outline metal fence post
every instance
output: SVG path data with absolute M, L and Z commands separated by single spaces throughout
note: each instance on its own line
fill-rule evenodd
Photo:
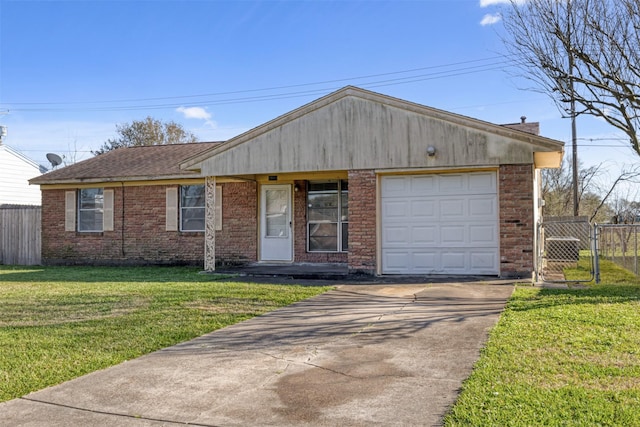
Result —
M 595 277 L 596 284 L 600 284 L 600 255 L 598 252 L 598 239 L 599 235 L 598 230 L 598 224 L 594 224 L 593 227 L 593 273 Z
M 634 239 L 633 248 L 633 270 L 636 274 L 637 277 L 638 273 L 638 229 L 637 227 L 633 227 L 633 241 Z

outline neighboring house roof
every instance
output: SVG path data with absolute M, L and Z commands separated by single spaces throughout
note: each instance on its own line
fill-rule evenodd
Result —
M 41 205 L 41 194 L 38 186 L 29 186 L 28 180 L 42 173 L 44 168 L 18 151 L 4 144 L 0 143 L 0 205 L 6 204 L 17 205 Z
M 48 184 L 133 181 L 138 180 L 150 180 L 199 177 L 199 174 L 180 169 L 179 164 L 185 160 L 206 151 L 219 144 L 219 142 L 201 142 L 195 143 L 130 147 L 116 149 L 69 166 L 60 168 L 30 180 L 30 184 Z
M 182 163 L 182 169 L 198 171 L 204 176 L 226 176 L 277 173 L 364 169 L 392 169 L 470 167 L 494 167 L 500 164 L 534 164 L 534 152 L 550 153 L 560 159 L 564 146 L 562 142 L 532 134 L 524 131 L 486 122 L 350 86 L 347 86 L 229 140 Z M 428 146 L 435 147 L 436 156 L 426 156 Z

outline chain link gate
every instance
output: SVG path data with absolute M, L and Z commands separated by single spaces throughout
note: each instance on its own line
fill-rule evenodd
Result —
M 597 248 L 594 228 L 588 221 L 587 217 L 571 217 L 571 219 L 557 218 L 546 219 L 538 225 L 537 234 L 537 280 L 548 282 L 580 282 L 576 280 L 566 280 L 563 269 L 570 268 L 576 268 L 580 259 L 586 259 L 591 273 L 589 279 L 579 281 L 582 282 L 592 281 L 596 276 L 597 263 L 595 257 Z

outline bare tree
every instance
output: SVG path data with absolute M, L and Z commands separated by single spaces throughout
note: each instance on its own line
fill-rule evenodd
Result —
M 600 222 L 611 219 L 614 214 L 621 184 L 625 183 L 636 184 L 640 179 L 640 166 L 624 166 L 613 179 L 608 172 L 610 168 L 608 164 L 604 162 L 599 164 L 585 168 L 578 162 L 578 197 L 579 215 L 588 216 L 590 221 Z M 572 212 L 572 193 L 571 158 L 565 158 L 560 168 L 556 169 L 547 169 L 542 171 L 542 197 L 545 201 L 544 214 L 550 216 L 570 216 Z
M 609 204 L 612 194 L 619 188 L 620 184 L 627 183 L 634 185 L 637 184 L 640 178 L 640 166 L 636 165 L 637 166 L 624 166 L 617 176 L 614 180 L 600 181 L 599 194 L 600 202 L 590 210 L 590 222 L 602 220 L 598 218 L 599 214 L 605 214 L 604 217 L 610 217 L 612 210 Z M 600 163 L 597 168 L 602 168 L 605 163 Z M 603 215 L 600 216 L 601 219 Z
M 577 104 L 576 114 L 588 114 L 601 118 L 627 135 L 633 149 L 640 155 L 639 139 L 637 133 L 640 123 L 640 2 L 635 0 L 530 0 L 526 2 L 511 0 L 511 5 L 504 10 L 503 17 L 506 35 L 503 39 L 511 56 L 517 63 L 522 75 L 536 84 L 533 89 L 549 95 L 563 112 L 570 114 L 571 100 Z
M 97 150 L 92 152 L 95 156 L 118 148 L 125 147 L 153 145 L 159 145 L 183 143 L 197 142 L 198 140 L 196 136 L 190 132 L 186 131 L 181 125 L 173 121 L 164 123 L 159 120 L 148 117 L 146 119 L 118 125 L 116 127 L 119 136 L 108 140 Z
M 570 216 L 572 213 L 572 190 L 571 157 L 565 157 L 560 168 L 554 169 L 544 169 L 542 172 L 542 192 L 545 203 L 545 214 L 553 216 Z M 578 198 L 579 214 L 586 215 L 595 200 L 601 201 L 599 195 L 602 190 L 600 180 L 603 170 L 603 164 L 596 165 L 586 168 L 578 161 Z
M 634 224 L 639 222 L 640 216 L 640 202 L 628 199 L 623 197 L 624 198 L 616 198 L 610 203 L 613 211 L 612 222 L 616 224 Z

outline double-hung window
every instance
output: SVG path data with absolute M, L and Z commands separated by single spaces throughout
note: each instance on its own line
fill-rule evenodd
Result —
M 180 189 L 180 230 L 184 231 L 201 232 L 205 231 L 205 185 L 183 185 Z
M 103 188 L 88 188 L 79 190 L 77 217 L 78 215 L 78 231 L 85 232 L 103 232 L 103 226 L 104 202 Z
M 308 252 L 348 252 L 348 181 L 344 180 L 337 181 L 309 181 L 307 191 L 307 212 Z

